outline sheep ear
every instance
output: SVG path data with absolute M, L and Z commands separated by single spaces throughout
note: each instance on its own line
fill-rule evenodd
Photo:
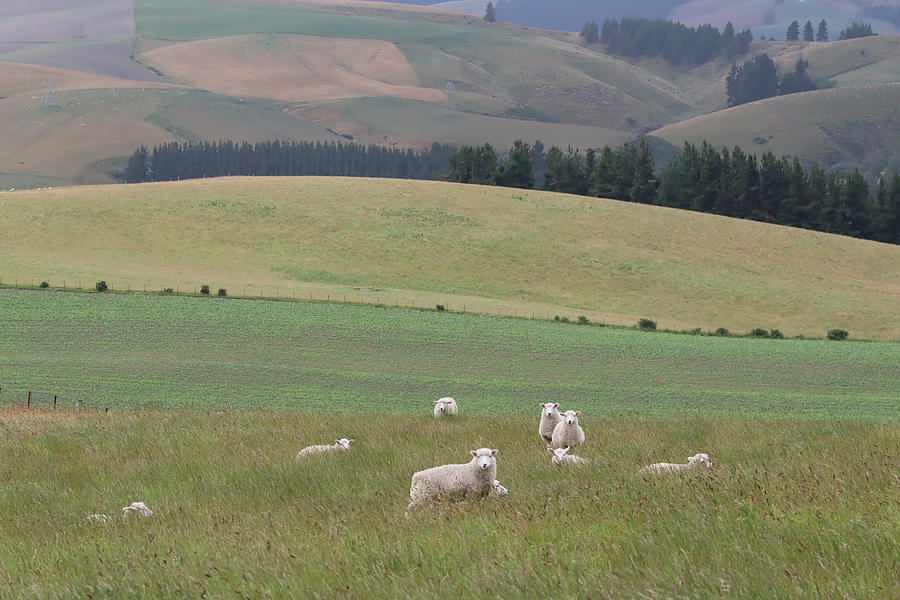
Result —
M 473 450 L 471 451 L 470 451 L 473 456 L 477 456 L 477 451 Z
M 559 403 L 554 403 L 553 406 L 554 408 L 558 408 L 559 407 Z
M 498 449 L 494 449 L 491 451 L 491 455 L 493 456 L 496 455 L 499 451 Z
M 545 403 L 540 403 L 540 405 L 543 409 L 544 408 L 547 406 Z
M 349 439 L 348 442 L 348 444 L 351 444 L 355 442 L 355 439 Z
M 555 453 L 554 449 L 548 446 L 547 449 L 548 452 L 552 454 L 556 454 Z
M 440 400 L 437 400 L 433 401 L 434 404 L 436 404 L 440 403 Z
M 581 414 L 581 413 L 580 409 L 579 411 L 575 411 L 575 415 L 577 416 L 577 415 Z
M 565 448 L 565 452 L 568 452 L 570 450 L 570 446 L 568 446 Z

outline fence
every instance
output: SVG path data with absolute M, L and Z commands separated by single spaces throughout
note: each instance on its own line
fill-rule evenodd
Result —
M 87 407 L 85 399 L 67 396 L 63 397 L 50 392 L 5 386 L 0 386 L 0 406 L 15 406 L 39 409 L 55 409 L 70 408 L 81 409 Z

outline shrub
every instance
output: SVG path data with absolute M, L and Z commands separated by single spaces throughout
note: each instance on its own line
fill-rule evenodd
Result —
M 693 329 L 688 332 L 692 335 L 700 335 L 701 333 L 701 328 L 698 327 Z
M 224 288 L 219 288 L 217 294 L 219 296 L 223 296 L 221 297 L 227 296 L 227 290 Z
M 770 336 L 767 330 L 763 328 L 755 328 L 750 331 L 748 335 L 751 337 L 757 337 L 766 338 Z
M 40 288 L 47 288 L 49 287 L 49 283 L 46 281 L 42 281 L 40 284 Z
M 578 324 L 585 325 L 589 324 L 590 322 L 589 318 L 584 315 L 580 315 L 577 319 L 578 320 Z
M 846 330 L 840 329 L 832 329 L 827 332 L 827 338 L 830 340 L 846 340 L 850 334 Z
M 210 292 L 210 286 L 205 284 L 201 286 L 200 291 L 201 294 L 208 295 Z
M 568 317 L 564 316 L 561 318 L 561 322 L 567 323 L 571 320 Z
M 442 304 L 437 304 L 436 306 L 436 310 L 439 311 L 443 311 L 445 310 L 445 306 Z
M 106 280 L 101 280 L 97 282 L 96 281 L 95 288 L 98 292 L 102 292 L 107 290 L 108 288 L 108 284 L 104 281 Z
M 164 288 L 163 292 L 166 293 L 173 293 L 174 291 L 174 289 L 170 287 L 166 288 Z
M 773 339 L 784 339 L 784 335 L 783 334 L 780 330 L 776 329 L 772 329 L 769 333 L 769 337 Z
M 561 319 L 560 315 L 555 315 L 554 320 L 558 322 L 562 320 Z
M 641 318 L 638 322 L 638 328 L 642 329 L 655 330 L 657 326 L 656 322 L 650 319 L 645 318 Z
M 720 336 L 727 336 L 729 335 L 729 331 L 725 328 L 724 327 L 720 327 L 715 331 L 715 335 Z

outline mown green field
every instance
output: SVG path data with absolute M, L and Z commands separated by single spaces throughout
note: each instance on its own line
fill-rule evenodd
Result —
M 110 413 L 0 409 L 0 538 L 0 583 L 5 597 L 21 599 L 106 598 L 538 598 L 894 598 L 900 595 L 900 520 L 896 466 L 900 451 L 899 425 L 791 421 L 582 419 L 588 441 L 578 453 L 591 461 L 581 468 L 554 468 L 537 433 L 537 415 L 472 415 L 462 402 L 463 417 L 451 423 L 420 416 L 197 411 L 133 411 Z M 498 478 L 511 492 L 506 498 L 438 505 L 405 518 L 411 473 L 438 464 L 467 461 L 470 448 L 497 447 Z M 642 477 L 639 467 L 660 460 L 679 461 L 701 449 L 712 457 L 712 471 L 667 477 Z M 330 441 L 340 435 L 357 439 L 349 453 L 298 462 L 293 455 L 306 444 Z M 152 517 L 91 523 L 87 514 L 119 514 L 122 507 L 139 499 L 156 512 Z
M 3 403 L 25 403 L 28 389 L 33 391 L 33 403 L 48 406 L 56 394 L 61 407 L 83 402 L 88 407 L 116 410 L 137 407 L 216 409 L 287 409 L 311 412 L 429 414 L 434 398 L 454 396 L 466 414 L 533 413 L 540 402 L 554 401 L 580 409 L 587 418 L 702 416 L 899 421 L 900 343 L 725 338 L 644 332 L 635 330 L 386 307 L 135 294 L 110 294 L 0 290 L 3 323 L 0 338 L 0 384 Z

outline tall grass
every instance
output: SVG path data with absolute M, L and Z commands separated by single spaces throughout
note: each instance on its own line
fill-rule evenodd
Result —
M 411 598 L 460 596 L 586 598 L 826 597 L 887 598 L 900 595 L 900 518 L 896 464 L 900 448 L 899 426 L 815 422 L 583 419 L 589 442 L 578 452 L 592 462 L 579 469 L 554 467 L 537 433 L 537 416 L 465 416 L 448 423 L 427 416 L 381 416 L 206 412 L 50 413 L 7 409 L 0 410 L 0 515 L 0 585 L 15 598 L 123 597 L 148 598 L 217 597 Z M 439 505 L 405 519 L 410 474 L 418 469 L 449 462 L 466 462 L 469 448 L 498 447 L 498 479 L 512 491 L 507 498 Z M 710 453 L 713 471 L 645 478 L 636 473 L 641 465 L 660 460 L 679 461 L 700 450 Z M 299 448 L 343 436 L 357 438 L 352 451 L 299 462 L 293 457 Z M 131 501 L 143 500 L 157 513 L 149 519 L 130 518 L 99 524 L 84 520 L 89 513 L 115 513 Z

